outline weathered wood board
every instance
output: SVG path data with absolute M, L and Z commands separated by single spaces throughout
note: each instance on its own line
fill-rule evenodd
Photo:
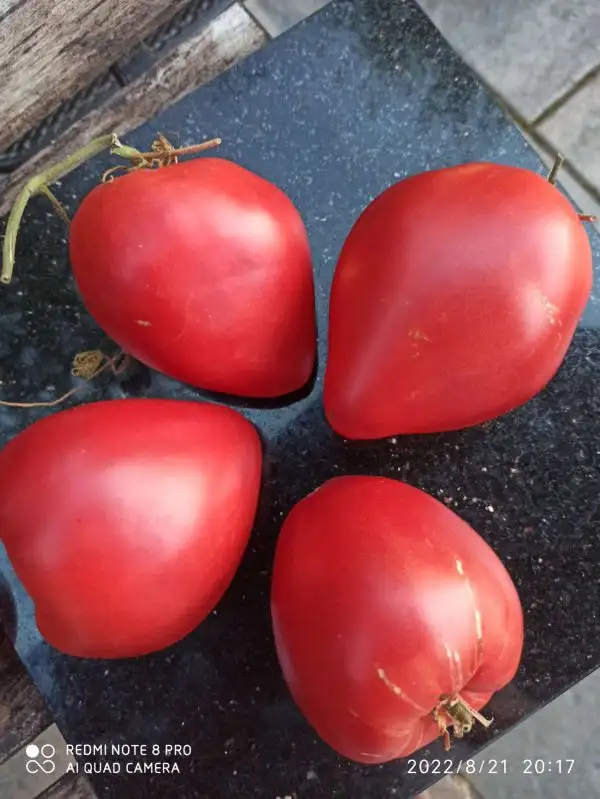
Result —
M 185 4 L 186 0 L 0 0 L 0 112 L 2 119 L 0 130 L 0 152 L 18 139 L 77 91 L 87 85 Z
M 67 768 L 71 759 L 66 752 L 66 742 L 57 726 L 53 722 L 44 700 L 25 669 L 8 638 L 0 627 L 0 797 L 8 799 L 34 799 L 45 797 L 76 799 L 97 799 L 92 787 L 83 774 L 68 773 Z
M 16 193 L 33 174 L 63 159 L 67 155 L 96 137 L 106 133 L 114 132 L 121 135 L 137 127 L 188 92 L 213 78 L 265 44 L 268 36 L 253 20 L 240 4 L 234 3 L 201 30 L 161 58 L 138 79 L 113 94 L 101 107 L 90 112 L 76 122 L 61 136 L 12 173 L 0 178 L 0 217 L 8 212 Z

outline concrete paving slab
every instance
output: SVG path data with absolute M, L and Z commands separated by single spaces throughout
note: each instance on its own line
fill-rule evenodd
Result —
M 569 158 L 575 167 L 596 189 L 600 192 L 600 74 L 590 81 L 538 127 L 542 135 Z
M 461 0 L 419 0 L 420 4 L 444 35 L 474 69 L 528 121 L 534 120 L 600 64 L 600 3 L 595 0 Z
M 274 38 L 327 5 L 330 0 L 245 0 L 245 5 L 247 9 L 261 26 L 265 29 L 270 36 Z
M 473 785 L 488 799 L 593 799 L 600 796 L 600 669 L 487 748 L 475 760 L 475 771 L 482 761 L 493 759 L 506 764 L 495 774 L 489 774 L 484 766 L 481 773 L 469 777 Z

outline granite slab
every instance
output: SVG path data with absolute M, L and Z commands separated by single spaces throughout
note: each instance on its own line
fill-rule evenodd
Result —
M 523 663 L 514 684 L 493 699 L 490 710 L 496 721 L 488 732 L 479 731 L 452 749 L 454 762 L 467 757 L 600 666 L 600 395 L 596 386 L 600 365 L 599 305 L 593 297 L 561 371 L 546 391 L 522 408 L 494 422 L 458 433 L 351 444 L 337 437 L 325 424 L 320 397 L 326 349 L 327 298 L 335 259 L 351 224 L 371 198 L 404 175 L 473 160 L 489 160 L 543 170 L 540 160 L 421 11 L 410 0 L 337 0 L 233 69 L 180 102 L 129 137 L 135 145 L 147 145 L 157 131 L 176 132 L 183 144 L 219 135 L 224 139 L 221 153 L 273 180 L 291 195 L 306 220 L 315 258 L 320 364 L 314 385 L 285 405 L 245 403 L 209 396 L 240 408 L 260 429 L 265 442 L 264 488 L 251 544 L 232 586 L 213 614 L 188 638 L 165 652 L 129 662 L 81 661 L 60 655 L 41 641 L 32 622 L 31 607 L 4 560 L 0 567 L 16 592 L 18 611 L 17 648 L 67 739 L 72 743 L 188 745 L 192 753 L 176 758 L 181 774 L 92 774 L 98 796 L 118 799 L 329 797 L 412 797 L 441 775 L 412 773 L 408 761 L 367 768 L 339 758 L 317 738 L 289 698 L 274 654 L 268 603 L 272 555 L 281 521 L 293 503 L 331 476 L 346 473 L 371 473 L 402 478 L 444 500 L 474 526 L 498 552 L 518 586 L 527 619 Z M 69 387 L 68 366 L 75 352 L 104 345 L 104 337 L 82 307 L 70 278 L 64 228 L 41 199 L 29 208 L 19 244 L 17 279 L 0 296 L 1 396 L 16 400 L 51 399 Z M 75 402 L 123 396 L 201 398 L 206 395 L 142 368 L 131 374 L 88 385 Z M 107 163 L 101 159 L 65 181 L 58 193 L 72 207 L 96 181 Z M 49 411 L 0 409 L 0 435 L 3 442 Z M 445 757 L 438 742 L 418 755 L 429 762 Z M 596 270 L 600 269 L 600 239 L 590 230 Z

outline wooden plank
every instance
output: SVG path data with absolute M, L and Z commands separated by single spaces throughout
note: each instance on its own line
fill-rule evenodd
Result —
M 18 5 L 22 5 L 27 0 L 0 0 L 0 22 L 10 14 Z
M 149 36 L 145 38 L 141 44 L 118 61 L 114 67 L 125 83 L 129 83 L 137 79 L 150 69 L 161 55 L 175 48 L 183 41 L 196 35 L 202 27 L 206 26 L 229 6 L 233 4 L 236 0 L 189 0 L 185 7 L 178 12 Z
M 97 799 L 97 795 L 94 791 L 88 779 L 81 774 L 77 775 L 71 773 L 66 775 L 46 791 L 39 795 L 36 799 Z
M 5 636 L 14 643 L 16 636 L 16 610 L 11 592 L 0 572 L 0 646 Z
M 25 669 L 8 638 L 4 638 L 0 644 L 0 766 L 20 749 L 35 738 L 53 722 L 43 699 Z
M 0 129 L 0 151 L 18 139 L 78 90 L 91 82 L 133 46 L 185 5 L 185 0 L 15 0 L 0 0 L 0 108 L 2 112 L 2 125 Z
M 209 81 L 253 52 L 261 48 L 268 40 L 266 33 L 239 4 L 235 2 L 207 26 L 171 51 L 140 78 L 113 95 L 102 107 L 91 112 L 75 123 L 53 143 L 41 151 L 17 170 L 0 180 L 0 217 L 7 213 L 17 192 L 32 175 L 64 159 L 67 155 L 96 137 L 111 131 L 121 135 L 140 126 L 160 111 L 200 85 Z
M 67 770 L 71 765 L 72 774 L 77 763 L 67 752 L 67 743 L 56 724 L 51 724 L 32 740 L 22 747 L 0 766 L 0 796 L 12 799 L 36 799 L 67 775 Z
M 84 774 L 66 773 L 67 767 L 75 760 L 66 752 L 66 742 L 58 727 L 54 723 L 43 698 L 30 677 L 7 636 L 0 639 L 0 796 L 12 799 L 64 799 L 98 799 Z M 43 768 L 38 767 L 41 761 Z

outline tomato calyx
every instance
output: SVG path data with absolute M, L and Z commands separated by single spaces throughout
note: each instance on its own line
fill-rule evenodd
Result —
M 127 173 L 143 169 L 159 168 L 177 164 L 180 156 L 196 154 L 221 145 L 221 138 L 215 138 L 201 143 L 179 148 L 175 148 L 163 134 L 158 133 L 157 139 L 153 143 L 150 152 L 141 152 L 136 149 L 125 145 L 120 145 L 112 148 L 111 152 L 129 160 L 131 165 L 122 164 L 108 169 L 102 176 L 102 183 L 111 182 L 118 171 L 123 170 Z
M 487 719 L 471 706 L 458 694 L 452 695 L 442 694 L 438 703 L 432 711 L 432 716 L 437 725 L 443 738 L 445 751 L 449 751 L 451 747 L 450 727 L 455 738 L 460 739 L 471 731 L 476 721 L 487 729 L 492 723 L 494 719 Z

